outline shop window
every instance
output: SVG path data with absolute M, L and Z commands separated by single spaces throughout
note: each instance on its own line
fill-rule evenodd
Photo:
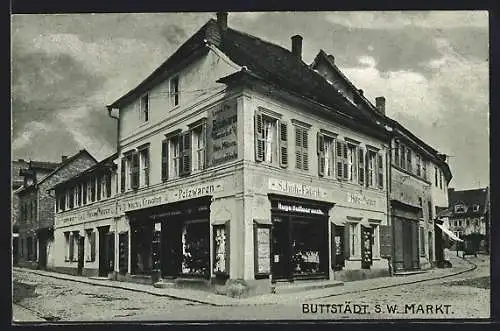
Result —
M 140 100 L 140 120 L 143 122 L 147 122 L 149 119 L 150 104 L 149 99 L 149 94 L 147 93 L 141 97 Z
M 20 254 L 23 258 L 24 256 L 24 248 L 25 242 L 24 238 L 21 238 L 20 243 Z
M 480 206 L 476 204 L 474 205 L 473 206 L 473 212 L 478 212 L 480 208 Z
M 179 76 L 174 76 L 176 77 L 171 78 L 169 84 L 169 88 L 170 106 L 173 107 L 179 105 L 180 101 L 179 79 Z
M 65 261 L 68 262 L 69 260 L 69 254 L 70 248 L 69 250 L 70 244 L 70 233 L 68 232 L 64 232 L 64 243 L 65 257 Z
M 149 152 L 149 148 L 145 148 L 140 150 L 140 186 L 149 186 L 150 163 Z
M 193 145 L 193 161 L 192 163 L 194 171 L 206 169 L 206 123 L 201 123 L 203 124 L 197 126 L 192 129 Z
M 308 153 L 308 130 L 304 128 L 299 127 L 295 126 L 295 147 L 296 165 L 296 169 L 309 170 Z
M 132 225 L 131 234 L 131 273 L 138 275 L 147 275 L 151 274 L 152 268 L 152 253 L 153 231 L 153 225 L 151 224 Z
M 279 121 L 277 119 L 263 115 L 259 113 L 255 113 L 255 143 L 256 161 L 263 162 L 271 164 L 278 162 L 277 158 L 278 152 L 278 131 L 277 129 Z
M 293 275 L 300 275 L 315 274 L 322 272 L 320 259 L 324 242 L 324 227 L 322 226 L 322 222 L 313 223 L 308 220 L 294 219 L 292 229 L 292 250 L 293 254 L 291 258 Z
M 86 235 L 85 241 L 86 245 L 85 250 L 86 256 L 85 260 L 87 261 L 85 262 L 93 262 L 95 261 L 96 251 L 96 237 L 95 233 L 97 233 L 92 229 L 90 229 L 85 231 Z
M 74 261 L 75 247 L 76 246 L 75 241 L 75 234 L 73 233 L 69 233 L 69 253 L 68 258 L 70 262 Z
M 349 256 L 352 258 L 359 258 L 360 256 L 360 224 L 358 223 L 349 223 L 348 225 L 349 237 Z
M 229 221 L 225 224 L 219 224 L 213 226 L 214 250 L 214 260 L 213 273 L 217 275 L 229 275 L 229 232 Z
M 119 234 L 119 272 L 122 274 L 126 274 L 128 271 L 128 241 L 129 235 L 128 237 L 128 232 L 123 232 Z
M 194 222 L 186 222 L 183 227 L 182 232 L 182 249 L 183 253 L 182 260 L 182 273 L 188 275 L 205 276 L 209 274 L 210 246 L 208 221 L 196 221 Z

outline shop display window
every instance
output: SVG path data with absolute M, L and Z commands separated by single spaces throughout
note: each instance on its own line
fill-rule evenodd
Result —
M 292 269 L 294 274 L 314 274 L 321 271 L 320 257 L 322 245 L 324 242 L 322 231 L 321 223 L 315 224 L 309 221 L 305 221 L 293 220 L 292 245 L 293 249 L 292 264 Z
M 133 227 L 132 234 L 132 249 L 131 247 L 132 255 L 132 273 L 139 275 L 147 275 L 151 273 L 152 267 L 152 252 L 153 230 L 153 224 L 148 224 L 146 225 L 137 225 Z
M 209 273 L 210 249 L 208 221 L 198 221 L 194 222 L 186 222 L 183 227 L 182 234 L 182 273 L 188 275 L 197 275 L 197 276 L 210 274 Z

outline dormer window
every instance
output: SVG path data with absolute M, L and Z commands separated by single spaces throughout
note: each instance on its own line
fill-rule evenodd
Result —
M 480 207 L 480 206 L 476 204 L 474 205 L 473 206 L 473 210 L 474 212 L 478 212 Z
M 454 209 L 455 213 L 465 213 L 466 211 L 466 210 L 465 206 L 461 204 L 458 204 L 454 206 Z

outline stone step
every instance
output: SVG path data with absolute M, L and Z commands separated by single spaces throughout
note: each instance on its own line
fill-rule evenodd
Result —
M 287 293 L 299 292 L 311 290 L 321 289 L 344 285 L 343 281 L 333 280 L 318 280 L 316 281 L 296 281 L 292 283 L 290 282 L 279 282 L 274 284 L 275 288 L 274 289 L 274 293 L 278 294 Z
M 427 270 L 413 270 L 409 271 L 399 271 L 394 273 L 393 275 L 396 276 L 405 276 L 419 274 L 426 273 L 429 271 Z

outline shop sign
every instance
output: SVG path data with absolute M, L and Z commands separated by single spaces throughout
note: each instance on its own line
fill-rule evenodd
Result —
M 222 180 L 221 182 L 211 183 L 199 185 L 187 186 L 182 187 L 172 193 L 172 197 L 171 200 L 173 201 L 191 199 L 214 194 L 212 193 L 223 191 L 224 188 Z
M 237 158 L 238 154 L 237 147 L 237 111 L 236 100 L 225 101 L 225 102 L 213 108 L 208 111 L 208 130 L 210 139 L 208 139 L 207 145 L 209 160 L 209 164 L 211 166 L 223 163 Z
M 120 202 L 119 207 L 121 212 L 125 212 L 127 211 L 151 207 L 167 203 L 168 200 L 165 194 L 160 194 L 152 196 L 137 199 L 133 199 L 126 201 Z
M 349 203 L 363 205 L 373 207 L 377 206 L 376 205 L 376 200 L 367 198 L 364 196 L 360 194 L 352 193 L 347 193 L 347 202 Z
M 69 216 L 61 218 L 58 223 L 63 225 L 77 223 L 99 219 L 104 218 L 115 216 L 115 212 L 112 207 L 99 207 L 97 208 L 88 210 Z
M 317 209 L 304 207 L 300 205 L 287 205 L 280 203 L 278 203 L 278 209 L 283 211 L 290 212 L 296 212 L 310 214 L 324 215 L 324 213 L 321 209 Z
M 326 190 L 316 187 L 305 184 L 296 183 L 284 180 L 270 178 L 268 182 L 268 189 L 271 190 L 277 191 L 288 194 L 298 195 L 315 198 L 327 198 L 328 194 Z
M 268 228 L 259 227 L 256 234 L 257 240 L 257 273 L 262 274 L 270 273 L 271 269 L 270 262 L 270 258 L 271 254 L 270 249 L 270 229 Z

